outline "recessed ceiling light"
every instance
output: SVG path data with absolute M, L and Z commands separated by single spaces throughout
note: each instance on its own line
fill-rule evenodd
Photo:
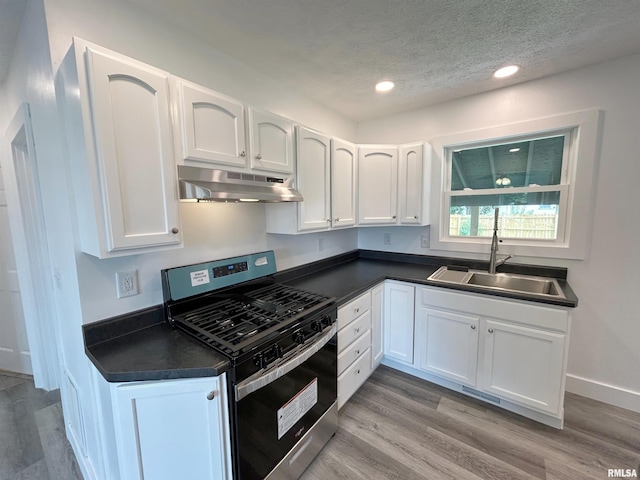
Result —
M 508 65 L 510 66 L 506 66 L 499 69 L 494 73 L 494 77 L 499 78 L 504 78 L 513 75 L 519 70 L 519 66 L 515 65 Z
M 374 89 L 378 92 L 387 92 L 393 89 L 395 85 L 394 82 L 390 81 L 382 81 L 378 83 L 377 83 Z

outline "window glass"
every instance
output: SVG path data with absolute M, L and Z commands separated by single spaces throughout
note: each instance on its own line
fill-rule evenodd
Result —
M 547 191 L 545 192 L 485 195 L 464 195 L 451 197 L 449 229 L 449 235 L 459 237 L 489 237 L 493 234 L 494 208 L 499 206 L 499 234 L 501 238 L 519 238 L 556 240 L 558 231 L 558 219 L 560 208 L 560 191 Z
M 543 138 L 511 143 L 456 150 L 452 151 L 451 180 L 450 191 L 456 191 L 468 189 L 474 190 L 511 187 L 541 186 L 556 185 L 561 183 L 562 164 L 565 138 L 564 135 L 547 138 Z
M 450 186 L 447 195 L 449 203 L 449 237 L 491 237 L 493 230 L 494 207 L 500 207 L 499 234 L 501 238 L 548 240 L 557 240 L 559 219 L 564 214 L 561 210 L 563 187 L 562 176 L 566 137 L 563 132 L 552 135 L 507 141 L 499 144 L 481 144 L 451 150 L 449 169 Z

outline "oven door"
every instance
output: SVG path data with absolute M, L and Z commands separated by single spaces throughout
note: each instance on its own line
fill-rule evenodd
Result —
M 285 358 L 277 365 L 254 377 L 239 383 L 235 389 L 237 420 L 237 430 L 238 480 L 254 480 L 288 478 L 297 478 L 304 470 L 337 429 L 337 342 L 336 327 L 332 326 L 310 345 L 290 358 Z

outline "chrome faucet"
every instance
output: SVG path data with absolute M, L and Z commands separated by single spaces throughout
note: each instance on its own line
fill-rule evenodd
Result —
M 495 275 L 497 267 L 503 264 L 508 260 L 514 256 L 509 254 L 507 257 L 501 259 L 497 259 L 498 243 L 498 237 L 497 235 L 498 227 L 499 209 L 497 206 L 494 211 L 494 224 L 493 233 L 490 256 L 488 272 Z

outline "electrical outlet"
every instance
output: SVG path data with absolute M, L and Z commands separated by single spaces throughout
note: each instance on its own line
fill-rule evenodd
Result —
M 318 251 L 323 251 L 324 249 L 324 238 L 318 238 Z
M 430 248 L 430 235 L 426 234 L 428 235 L 422 235 L 421 238 L 421 247 L 424 248 Z
M 390 245 L 392 244 L 391 233 L 384 233 L 384 245 Z
M 131 271 L 117 272 L 116 275 L 117 293 L 117 297 L 121 298 L 139 294 L 138 287 L 137 274 L 137 270 L 133 270 Z

